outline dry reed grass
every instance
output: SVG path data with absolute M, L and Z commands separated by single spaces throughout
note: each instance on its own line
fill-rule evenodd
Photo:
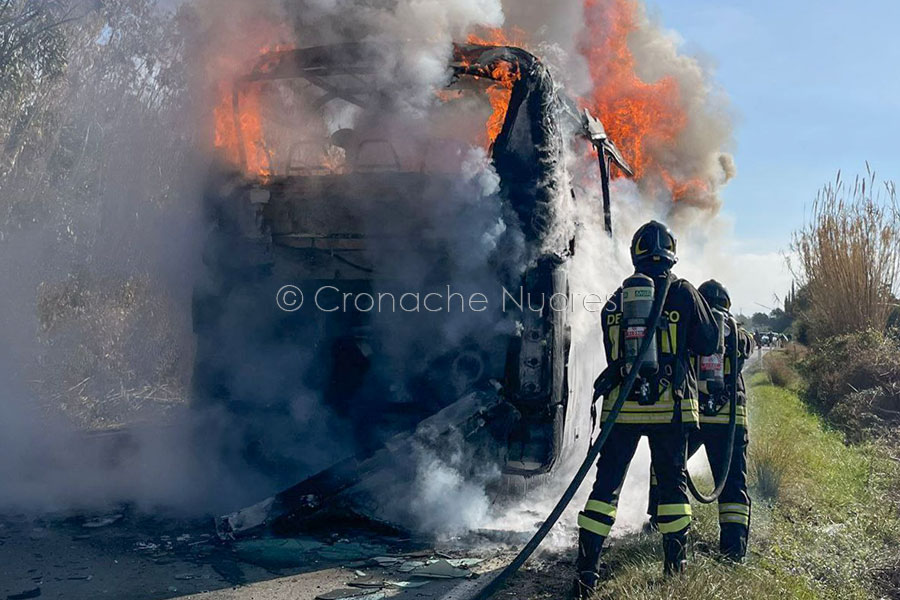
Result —
M 895 292 L 900 272 L 900 214 L 893 182 L 876 185 L 876 177 L 867 164 L 867 177 L 856 177 L 852 186 L 846 186 L 839 172 L 835 181 L 821 189 L 813 206 L 810 222 L 794 234 L 792 247 L 799 264 L 791 266 L 796 277 L 807 287 L 810 303 L 805 315 L 813 340 L 868 329 L 884 330 L 896 303 Z

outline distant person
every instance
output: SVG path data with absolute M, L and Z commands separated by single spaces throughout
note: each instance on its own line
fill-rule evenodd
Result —
M 658 529 L 663 534 L 664 572 L 670 574 L 683 571 L 686 563 L 687 534 L 691 523 L 691 510 L 686 483 L 686 462 L 687 432 L 699 426 L 696 380 L 690 376 L 690 351 L 704 356 L 715 352 L 719 339 L 719 329 L 707 304 L 691 284 L 670 272 L 676 261 L 676 240 L 666 225 L 652 221 L 638 229 L 632 240 L 631 255 L 636 271 L 653 279 L 657 291 L 667 279 L 671 285 L 663 306 L 664 321 L 657 324 L 656 335 L 658 369 L 654 375 L 641 378 L 624 404 L 598 460 L 596 480 L 584 510 L 578 516 L 579 536 L 575 598 L 591 598 L 603 578 L 601 560 L 604 543 L 615 521 L 620 490 L 641 437 L 648 436 L 652 462 L 658 476 Z M 624 328 L 621 286 L 602 310 L 603 339 L 609 372 L 613 374 L 614 386 L 603 393 L 602 419 L 606 419 L 618 397 L 624 369 L 625 335 L 635 328 Z
M 720 530 L 720 551 L 723 556 L 735 562 L 742 561 L 746 553 L 749 534 L 751 503 L 747 488 L 748 415 L 744 380 L 741 372 L 745 361 L 752 354 L 753 340 L 750 333 L 739 327 L 735 332 L 730 326 L 726 317 L 725 356 L 724 368 L 725 378 L 725 390 L 712 396 L 701 384 L 699 389 L 700 407 L 700 430 L 690 435 L 688 454 L 690 458 L 703 444 L 715 481 L 719 483 L 724 475 L 720 470 L 728 449 L 728 426 L 730 415 L 730 399 L 733 390 L 737 392 L 736 426 L 732 458 L 723 490 L 718 499 L 718 506 Z M 708 280 L 697 289 L 712 309 L 728 314 L 731 304 L 730 296 L 724 286 L 715 280 Z M 654 525 L 659 526 L 656 522 L 658 495 L 655 484 L 656 476 L 652 471 L 648 512 Z M 732 351 L 737 350 L 737 365 L 732 365 Z

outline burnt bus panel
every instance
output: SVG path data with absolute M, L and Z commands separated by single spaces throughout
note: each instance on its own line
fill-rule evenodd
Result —
M 440 190 L 460 185 L 457 178 L 430 173 L 402 172 L 384 173 L 352 173 L 275 179 L 267 188 L 272 195 L 262 214 L 274 237 L 300 234 L 325 236 L 334 235 L 408 235 L 415 227 L 416 205 L 424 201 L 429 190 L 433 191 L 430 195 L 439 196 Z M 365 224 L 371 222 L 371 216 L 378 214 L 395 217 L 386 219 L 379 232 L 369 231 Z
M 440 322 L 403 316 L 377 315 L 358 310 L 325 312 L 305 306 L 296 315 L 277 312 L 274 291 L 288 283 L 300 286 L 308 296 L 329 284 L 351 294 L 399 292 L 410 284 L 405 260 L 422 268 L 423 276 L 414 283 L 425 291 L 452 278 L 453 265 L 447 254 L 460 240 L 449 240 L 433 210 L 448 190 L 464 195 L 469 185 L 459 174 L 408 170 L 392 145 L 382 165 L 348 151 L 346 172 L 295 168 L 294 174 L 252 184 L 225 170 L 214 172 L 205 203 L 211 228 L 203 254 L 209 277 L 195 291 L 194 312 L 198 343 L 194 382 L 198 397 L 240 416 L 235 422 L 245 446 L 244 458 L 294 485 L 269 500 L 219 520 L 223 535 L 237 535 L 264 525 L 281 532 L 299 529 L 340 507 L 375 520 L 403 518 L 382 505 L 372 487 L 406 482 L 412 453 L 423 446 L 441 450 L 449 436 L 463 434 L 473 471 L 495 463 L 504 473 L 526 478 L 547 473 L 561 460 L 568 395 L 567 366 L 570 340 L 567 310 L 552 310 L 550 298 L 568 292 L 566 263 L 572 248 L 548 248 L 547 240 L 564 183 L 560 181 L 564 119 L 575 132 L 582 122 L 539 61 L 522 49 L 458 44 L 451 67 L 458 76 L 495 77 L 497 64 L 506 63 L 516 76 L 505 121 L 491 151 L 503 201 L 521 227 L 527 247 L 523 276 L 502 282 L 511 289 L 521 287 L 541 308 L 514 316 L 492 312 L 480 317 L 479 328 L 450 348 L 392 348 L 392 328 L 417 327 L 425 340 L 440 338 Z M 348 45 L 338 48 L 317 48 L 275 53 L 264 58 L 246 81 L 302 77 L 336 97 L 366 105 L 364 89 L 337 89 L 330 74 L 366 74 L 376 61 L 367 60 L 368 45 Z M 319 395 L 353 437 L 352 457 L 318 469 L 303 461 L 302 432 L 291 430 L 289 394 L 299 389 Z M 268 382 L 264 367 L 270 348 L 277 347 L 283 371 Z M 346 149 L 353 132 L 338 130 L 331 142 Z M 233 323 L 253 324 L 236 334 Z M 462 231 L 454 235 L 478 236 L 484 232 Z
M 545 474 L 550 471 L 560 457 L 568 392 L 567 367 L 570 338 L 567 310 L 555 310 L 551 299 L 568 293 L 565 264 L 557 257 L 548 257 L 537 264 L 525 277 L 523 289 L 522 335 L 511 344 L 507 367 L 509 399 L 522 416 L 511 436 L 510 456 L 504 468 L 505 473 L 526 476 Z

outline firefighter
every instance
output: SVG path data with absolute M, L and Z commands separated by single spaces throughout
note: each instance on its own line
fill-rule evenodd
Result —
M 686 537 L 692 519 L 686 484 L 687 431 L 698 427 L 699 416 L 696 383 L 689 365 L 689 353 L 708 354 L 717 349 L 719 330 L 709 308 L 696 289 L 688 282 L 673 275 L 670 270 L 676 262 L 676 240 L 667 226 L 652 220 L 638 229 L 632 240 L 631 255 L 636 271 L 653 279 L 656 290 L 667 278 L 671 283 L 660 321 L 656 326 L 656 373 L 640 379 L 624 404 L 598 460 L 596 481 L 584 510 L 578 516 L 579 542 L 575 588 L 576 597 L 589 598 L 602 578 L 601 556 L 604 543 L 615 520 L 620 491 L 640 438 L 647 435 L 659 483 L 658 524 L 663 535 L 664 569 L 667 574 L 684 571 Z M 601 423 L 605 420 L 618 396 L 618 385 L 624 376 L 622 365 L 624 344 L 622 290 L 620 286 L 601 312 L 606 357 L 616 376 L 615 386 L 604 395 Z
M 701 445 L 705 447 L 708 459 L 715 481 L 722 481 L 722 465 L 727 453 L 729 413 L 729 400 L 735 385 L 737 392 L 736 428 L 731 462 L 723 490 L 718 500 L 720 531 L 720 551 L 723 556 L 735 562 L 741 562 L 746 554 L 750 523 L 751 503 L 747 490 L 747 468 L 748 426 L 746 394 L 742 373 L 743 364 L 753 351 L 753 336 L 740 326 L 735 332 L 726 324 L 724 370 L 726 387 L 722 393 L 711 397 L 700 385 L 700 430 L 691 434 L 689 445 L 689 456 L 693 455 Z M 727 314 L 731 305 L 730 297 L 723 285 L 715 280 L 709 280 L 700 285 L 699 291 L 710 307 Z M 648 510 L 653 526 L 659 526 L 656 520 L 657 486 L 658 480 L 651 468 L 650 500 Z M 737 343 L 737 365 L 731 365 L 731 350 Z

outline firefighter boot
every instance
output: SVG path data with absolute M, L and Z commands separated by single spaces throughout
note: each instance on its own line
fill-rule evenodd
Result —
M 685 532 L 677 532 L 679 533 L 665 534 L 663 537 L 664 561 L 664 571 L 665 575 L 669 576 L 684 572 L 686 567 L 686 557 L 687 537 Z
M 573 596 L 575 600 L 587 600 L 593 596 L 603 578 L 601 574 L 605 571 L 600 563 L 600 559 L 605 538 L 584 529 L 579 529 L 578 555 L 576 563 L 577 574 L 574 584 Z
M 748 528 L 744 525 L 740 523 L 720 523 L 720 553 L 727 559 L 738 563 L 742 562 L 746 554 L 748 539 Z
M 599 585 L 601 578 L 598 573 L 590 571 L 580 572 L 575 579 L 573 592 L 572 596 L 573 600 L 589 600 L 594 597 Z

